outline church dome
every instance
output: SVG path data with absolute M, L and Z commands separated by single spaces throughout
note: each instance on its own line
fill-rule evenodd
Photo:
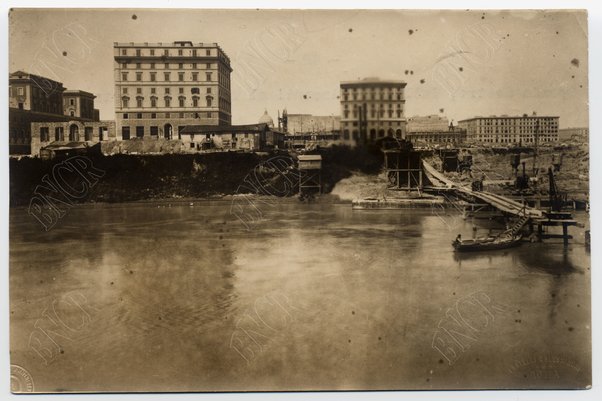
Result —
M 263 115 L 261 116 L 259 120 L 259 124 L 266 124 L 270 127 L 273 128 L 274 126 L 274 122 L 272 118 L 268 113 L 267 110 L 265 110 Z

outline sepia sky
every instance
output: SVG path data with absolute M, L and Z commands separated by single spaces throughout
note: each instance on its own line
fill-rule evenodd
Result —
M 266 108 L 275 120 L 278 110 L 286 107 L 289 113 L 308 113 L 318 115 L 339 115 L 340 111 L 338 95 L 340 81 L 369 77 L 406 81 L 406 116 L 440 114 L 456 121 L 479 115 L 520 115 L 535 112 L 539 115 L 560 115 L 560 128 L 588 125 L 587 89 L 588 85 L 587 36 L 587 18 L 585 12 L 465 11 L 329 11 L 135 10 L 17 10 L 10 14 L 9 71 L 22 70 L 47 76 L 60 81 L 68 88 L 90 91 L 97 95 L 96 107 L 100 109 L 102 119 L 113 119 L 113 42 L 172 42 L 180 39 L 198 42 L 217 42 L 232 60 L 232 111 L 234 124 L 256 123 Z

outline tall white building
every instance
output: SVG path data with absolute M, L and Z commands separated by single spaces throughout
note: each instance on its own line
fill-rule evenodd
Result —
M 359 81 L 341 82 L 340 87 L 341 117 L 340 123 L 343 140 L 353 140 L 357 142 L 373 141 L 386 136 L 401 138 L 405 136 L 406 127 L 404 90 L 406 83 L 402 81 L 388 80 L 381 80 L 377 78 L 367 78 Z
M 217 43 L 194 43 L 187 40 L 170 43 L 114 43 L 114 61 L 115 107 L 117 138 L 125 140 L 136 137 L 159 137 L 171 139 L 178 138 L 184 127 L 188 125 L 231 125 L 231 119 L 231 73 L 230 60 Z

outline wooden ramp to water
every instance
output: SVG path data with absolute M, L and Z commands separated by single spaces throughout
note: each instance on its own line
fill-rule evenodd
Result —
M 543 212 L 538 209 L 526 206 L 519 202 L 500 195 L 485 191 L 474 191 L 470 188 L 458 183 L 451 181 L 427 162 L 423 160 L 422 162 L 425 173 L 434 186 L 433 189 L 448 191 L 456 191 L 473 197 L 483 202 L 488 204 L 505 213 L 520 216 L 526 216 L 532 218 L 539 218 L 543 217 Z

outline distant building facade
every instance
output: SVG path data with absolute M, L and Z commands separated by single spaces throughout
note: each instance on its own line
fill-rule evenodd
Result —
M 344 142 L 341 138 L 341 135 L 339 131 L 334 132 L 312 133 L 306 133 L 286 134 L 286 148 L 296 148 L 298 149 L 316 147 L 329 147 L 335 145 L 355 145 L 349 140 Z
M 196 43 L 184 41 L 169 43 L 114 43 L 114 61 L 115 107 L 117 138 L 125 140 L 136 137 L 160 137 L 168 139 L 177 139 L 181 137 L 179 133 L 188 125 L 204 125 L 227 126 L 231 124 L 231 84 L 230 75 L 232 71 L 229 58 L 217 43 Z
M 502 116 L 476 117 L 459 121 L 458 126 L 462 129 L 466 130 L 467 136 L 467 142 L 480 144 L 497 145 L 522 144 L 523 145 L 534 145 L 536 142 L 540 144 L 558 141 L 558 131 L 559 117 L 555 116 L 525 116 Z
M 94 107 L 94 95 L 88 92 L 78 91 L 68 91 L 72 92 L 80 92 L 85 94 L 86 113 L 81 114 L 81 106 L 78 106 L 77 115 L 74 108 L 74 116 L 69 116 L 65 108 L 64 93 L 67 92 L 62 83 L 48 78 L 21 71 L 9 74 L 9 154 L 39 154 L 31 148 L 32 140 L 31 124 L 35 122 L 63 122 L 71 120 L 82 121 L 91 121 L 98 120 L 98 112 Z
M 65 90 L 63 93 L 63 114 L 70 117 L 78 117 L 91 120 L 98 120 L 98 110 L 94 110 L 94 100 L 96 96 L 89 92 L 78 90 Z
M 403 138 L 406 131 L 405 104 L 405 91 L 406 83 L 402 81 L 381 80 L 376 78 L 368 78 L 360 81 L 353 81 L 341 82 L 340 87 L 341 118 L 340 124 L 343 140 L 352 140 L 358 143 L 377 140 L 386 136 L 399 138 Z
M 558 135 L 560 141 L 569 141 L 567 140 L 575 141 L 588 142 L 589 138 L 589 128 L 585 127 L 578 127 L 574 128 L 569 128 L 559 129 Z
M 447 129 L 439 131 L 419 132 L 408 132 L 406 135 L 406 139 L 417 145 L 438 146 L 456 146 L 461 145 L 466 142 L 466 131 L 458 128 L 456 129 Z
M 287 133 L 290 134 L 317 133 L 321 133 L 336 132 L 340 131 L 341 120 L 340 116 L 319 116 L 308 114 L 295 114 L 287 113 Z
M 229 151 L 267 151 L 277 149 L 283 149 L 285 146 L 285 134 L 275 130 L 266 123 L 261 123 L 257 124 L 221 126 L 213 125 L 191 125 L 184 128 L 181 133 L 181 140 L 189 150 L 194 151 L 206 150 Z
M 311 149 L 321 147 L 326 147 L 343 144 L 350 145 L 356 145 L 350 138 L 346 142 L 341 139 L 340 125 L 341 126 L 340 116 L 331 115 L 329 116 L 318 116 L 310 114 L 289 114 L 285 108 L 282 113 L 282 117 L 278 117 L 279 124 L 278 128 L 286 133 L 286 148 Z
M 407 123 L 406 130 L 408 133 L 413 132 L 413 133 L 428 132 L 443 132 L 448 130 L 449 124 L 449 120 L 445 117 L 437 115 L 429 115 L 427 116 L 415 116 L 408 118 Z
M 408 118 L 406 130 L 407 130 L 405 138 L 413 143 L 417 145 L 434 146 L 457 146 L 463 144 L 466 140 L 466 130 L 459 128 L 455 128 L 446 117 L 435 115 L 429 115 L 427 116 L 415 116 Z

